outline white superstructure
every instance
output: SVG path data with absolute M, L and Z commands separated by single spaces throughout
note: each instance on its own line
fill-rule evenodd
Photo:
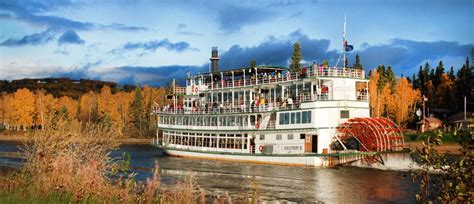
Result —
M 290 156 L 298 164 L 296 160 L 307 160 L 307 156 L 316 157 L 323 154 L 332 153 L 331 144 L 337 140 L 336 133 L 336 127 L 350 118 L 359 117 L 369 117 L 368 84 L 364 71 L 347 68 L 330 67 L 314 64 L 298 72 L 293 72 L 285 68 L 264 66 L 237 69 L 212 73 L 189 75 L 186 80 L 186 87 L 180 89 L 173 86 L 173 102 L 158 111 L 159 118 L 158 129 L 162 131 L 161 146 L 170 154 L 178 156 L 203 157 L 213 159 L 222 157 L 234 160 L 265 162 L 265 157 L 273 158 L 277 164 L 278 157 Z M 283 163 L 292 165 L 291 159 L 286 158 Z M 315 161 L 309 165 L 324 165 Z M 239 158 L 229 158 L 235 155 Z M 294 155 L 304 156 L 304 159 Z

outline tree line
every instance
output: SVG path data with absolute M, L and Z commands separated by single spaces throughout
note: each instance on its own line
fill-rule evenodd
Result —
M 147 86 L 143 88 L 137 87 L 132 91 L 120 91 L 113 93 L 111 88 L 105 84 L 98 93 L 91 91 L 87 93 L 80 95 L 78 99 L 67 96 L 56 97 L 42 89 L 31 91 L 27 88 L 18 89 L 12 93 L 3 92 L 0 96 L 0 122 L 3 128 L 13 130 L 43 129 L 55 121 L 55 117 L 62 117 L 68 120 L 80 122 L 84 127 L 89 124 L 99 124 L 117 131 L 120 135 L 139 136 L 153 135 L 156 127 L 156 118 L 151 114 L 155 106 L 162 105 L 165 101 L 165 88 L 153 88 Z
M 467 101 L 472 103 L 472 97 L 474 93 L 474 80 L 473 69 L 469 62 L 469 58 L 466 58 L 465 62 L 455 75 L 454 67 L 450 67 L 449 71 L 446 72 L 442 61 L 440 61 L 436 67 L 432 67 L 426 62 L 424 66 L 420 66 L 417 74 L 413 74 L 412 79 L 413 86 L 421 91 L 421 94 L 427 98 L 426 104 L 432 112 L 436 113 L 440 117 L 447 113 L 451 113 L 462 112 L 464 109 L 464 97 L 466 97 Z M 472 106 L 467 105 L 468 111 L 473 111 Z

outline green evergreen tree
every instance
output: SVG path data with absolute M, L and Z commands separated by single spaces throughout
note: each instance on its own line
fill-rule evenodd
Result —
M 143 134 L 144 127 L 143 104 L 143 97 L 141 93 L 141 89 L 138 85 L 135 89 L 135 95 L 134 99 L 132 103 L 131 114 L 132 112 L 132 121 L 133 125 L 131 126 L 135 129 L 134 133 L 139 133 L 137 134 L 141 137 Z
M 389 66 L 388 67 L 384 74 L 385 79 L 387 83 L 389 83 L 393 91 L 395 88 L 396 82 L 396 78 L 392 68 L 393 67 Z
M 457 94 L 456 99 L 459 101 L 457 102 L 459 109 L 460 107 L 459 111 L 462 111 L 464 107 L 464 97 L 466 97 L 468 102 L 472 102 L 472 94 L 474 91 L 474 78 L 472 68 L 469 67 L 469 58 L 467 58 L 465 63 L 458 71 L 456 75 L 457 75 L 456 84 Z M 473 110 L 472 106 L 467 106 L 468 111 L 472 111 Z
M 428 62 L 426 62 L 424 68 L 423 67 L 422 78 L 422 85 L 421 83 L 422 87 L 422 93 L 423 95 L 427 95 L 428 90 L 427 89 L 426 85 L 430 79 L 429 78 L 430 66 Z
M 454 69 L 452 65 L 450 68 L 449 74 L 448 72 L 448 75 L 452 81 L 455 81 Z
M 253 68 L 257 66 L 256 59 L 251 59 L 250 64 L 250 68 Z
M 293 54 L 291 58 L 291 63 L 290 67 L 293 71 L 300 72 L 301 68 L 301 67 L 300 63 L 303 58 L 301 51 L 300 43 L 298 42 L 296 42 L 293 47 Z
M 441 81 L 441 77 L 444 72 L 444 69 L 442 61 L 441 60 L 436 68 L 435 73 L 433 79 L 433 83 L 436 88 L 440 83 Z
M 356 54 L 355 60 L 355 64 L 353 65 L 354 69 L 361 70 L 363 70 L 362 64 L 360 62 L 360 58 L 358 54 Z

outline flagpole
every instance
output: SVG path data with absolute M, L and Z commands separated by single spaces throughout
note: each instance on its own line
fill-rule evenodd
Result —
M 344 67 L 342 68 L 346 68 L 346 14 L 345 12 L 344 25 L 343 40 L 343 45 L 344 61 Z

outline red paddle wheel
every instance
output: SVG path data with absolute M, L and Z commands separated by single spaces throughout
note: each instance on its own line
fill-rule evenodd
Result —
M 337 128 L 339 141 L 343 142 L 349 139 L 355 139 L 360 143 L 359 151 L 371 151 L 380 152 L 392 150 L 401 150 L 404 146 L 404 140 L 402 132 L 394 122 L 387 118 L 353 118 L 348 120 Z

